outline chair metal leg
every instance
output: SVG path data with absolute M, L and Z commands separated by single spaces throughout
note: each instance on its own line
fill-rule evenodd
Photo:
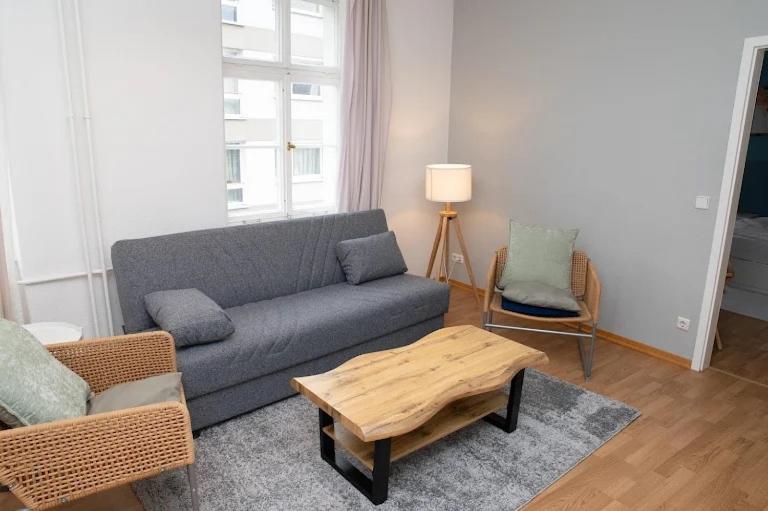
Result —
M 588 381 L 591 376 L 592 369 L 594 360 L 594 355 L 596 343 L 596 335 L 597 325 L 593 324 L 591 329 L 591 333 L 589 353 L 587 357 L 587 364 L 585 372 L 585 379 Z
M 585 381 L 589 381 L 593 365 L 594 355 L 596 340 L 596 333 L 597 325 L 593 324 L 591 327 L 591 331 L 589 337 L 589 347 L 585 346 L 583 337 L 578 337 L 578 348 L 581 362 L 585 378 Z
M 588 379 L 587 370 L 587 363 L 585 354 L 584 339 L 581 337 L 577 337 L 577 345 L 579 353 L 580 361 L 585 375 L 585 379 Z
M 197 473 L 196 468 L 194 463 L 187 466 L 187 475 L 190 489 L 192 505 L 192 511 L 199 511 L 200 508 L 199 503 L 199 495 L 197 477 Z
M 492 324 L 493 320 L 492 312 L 489 309 L 484 315 L 484 323 L 483 328 L 488 331 L 491 331 L 491 327 L 487 325 Z
M 590 323 L 590 329 L 589 333 L 584 333 L 579 327 L 577 332 L 572 332 L 560 330 L 551 330 L 500 324 L 495 324 L 493 321 L 492 311 L 485 312 L 483 327 L 485 330 L 490 331 L 495 328 L 505 330 L 545 333 L 565 336 L 576 337 L 578 342 L 577 347 L 579 352 L 580 360 L 586 380 L 587 382 L 591 376 L 593 365 L 597 334 L 597 324 Z M 585 339 L 589 339 L 589 345 L 585 345 Z

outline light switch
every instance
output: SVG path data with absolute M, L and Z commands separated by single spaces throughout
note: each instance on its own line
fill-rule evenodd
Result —
M 710 204 L 711 198 L 710 196 L 697 196 L 695 200 L 695 208 L 697 209 L 706 210 L 710 208 Z

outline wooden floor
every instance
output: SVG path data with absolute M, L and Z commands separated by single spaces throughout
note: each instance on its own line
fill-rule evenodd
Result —
M 714 370 L 696 373 L 604 341 L 598 343 L 593 376 L 589 383 L 584 382 L 574 341 L 570 338 L 520 332 L 509 336 L 548 353 L 551 361 L 544 371 L 592 390 L 623 401 L 640 409 L 644 415 L 533 501 L 526 510 L 642 510 L 663 509 L 700 510 L 768 510 L 768 389 Z M 61 508 L 71 510 L 141 510 L 140 505 L 126 487 Z M 478 323 L 480 316 L 469 293 L 454 288 L 447 325 Z M 18 504 L 0 496 L 0 511 L 15 509 Z
M 721 309 L 718 326 L 723 346 L 722 350 L 714 350 L 711 361 L 711 366 L 716 368 L 763 384 L 768 385 L 768 322 Z

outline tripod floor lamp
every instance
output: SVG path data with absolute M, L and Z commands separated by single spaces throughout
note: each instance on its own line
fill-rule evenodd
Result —
M 453 226 L 459 244 L 475 298 L 478 306 L 480 306 L 480 299 L 478 295 L 473 271 L 458 217 L 458 212 L 452 209 L 451 203 L 469 201 L 471 197 L 472 185 L 472 169 L 470 165 L 462 164 L 431 164 L 426 166 L 426 198 L 431 201 L 445 203 L 444 209 L 439 213 L 439 221 L 426 273 L 426 278 L 431 278 L 437 259 L 437 280 L 448 280 L 451 254 L 450 249 L 450 228 Z

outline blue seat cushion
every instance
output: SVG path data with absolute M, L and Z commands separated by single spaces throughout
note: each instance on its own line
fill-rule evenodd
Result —
M 449 289 L 447 285 L 413 275 L 403 274 L 367 282 L 354 286 L 344 283 L 330 285 L 297 293 L 226 309 L 235 327 L 235 332 L 222 341 L 177 349 L 177 359 L 186 396 L 190 399 L 273 373 L 400 330 L 444 314 L 448 309 Z
M 557 309 L 537 306 L 525 304 L 509 300 L 502 296 L 501 301 L 501 307 L 505 310 L 517 313 L 531 316 L 555 318 L 562 318 L 575 317 L 579 316 L 580 312 Z

